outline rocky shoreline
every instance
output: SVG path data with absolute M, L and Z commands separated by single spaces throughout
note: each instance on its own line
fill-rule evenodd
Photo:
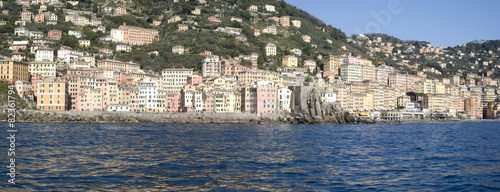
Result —
M 192 123 L 196 124 L 215 123 L 251 123 L 255 124 L 274 123 L 303 124 L 352 124 L 356 123 L 367 124 L 390 123 L 414 123 L 423 122 L 428 123 L 451 122 L 480 121 L 485 121 L 483 120 L 451 119 L 445 120 L 417 119 L 389 121 L 383 120 L 384 121 L 360 120 L 344 111 L 330 111 L 330 114 L 319 115 L 312 117 L 306 114 L 301 113 L 273 114 L 269 114 L 262 116 L 257 116 L 253 114 L 243 113 L 229 113 L 225 114 L 217 113 L 213 114 L 201 113 L 149 113 L 145 112 L 141 113 L 131 112 L 116 112 L 98 111 L 94 112 L 80 111 L 50 111 L 27 110 L 16 110 L 16 122 L 70 122 L 93 123 Z M 0 109 L 0 120 L 7 121 L 8 111 L 5 109 Z
M 16 110 L 16 122 L 71 122 L 94 123 L 132 123 L 136 122 L 145 123 L 193 123 L 197 124 L 204 123 L 253 123 L 257 124 L 270 123 L 310 124 L 337 123 L 357 123 L 356 119 L 348 115 L 348 113 L 336 113 L 326 116 L 319 116 L 312 117 L 299 113 L 273 114 L 268 114 L 260 116 L 247 113 L 215 113 L 211 114 L 207 113 L 174 113 L 122 112 L 95 111 L 91 112 L 85 111 L 44 111 L 19 109 L 21 110 Z M 8 112 L 5 108 L 0 111 L 0 119 L 7 120 Z
M 16 122 L 71 122 L 94 123 L 115 123 L 128 122 L 132 123 L 136 122 L 145 123 L 261 123 L 278 123 L 278 115 L 272 116 L 256 116 L 252 114 L 240 113 L 217 114 L 197 113 L 149 113 L 145 112 L 141 113 L 131 112 L 117 112 L 97 111 L 93 112 L 81 111 L 48 111 L 26 110 L 20 109 L 22 110 L 16 110 Z M 0 110 L 0 119 L 7 119 L 7 110 Z

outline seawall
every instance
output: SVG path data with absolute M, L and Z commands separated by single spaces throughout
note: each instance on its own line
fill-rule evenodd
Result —
M 22 110 L 16 110 L 16 122 L 74 122 L 93 123 L 116 122 L 132 122 L 155 123 L 279 123 L 279 114 L 259 116 L 245 113 L 230 113 L 224 114 L 218 113 L 214 114 L 200 113 L 151 113 L 143 112 L 139 113 L 133 112 L 117 112 L 97 111 L 93 112 L 81 111 L 48 111 L 26 110 L 20 109 Z M 0 112 L 0 119 L 7 120 L 7 109 L 2 109 Z

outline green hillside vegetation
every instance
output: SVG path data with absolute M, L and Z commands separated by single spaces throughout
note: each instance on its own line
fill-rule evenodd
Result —
M 160 27 L 160 40 L 152 44 L 136 49 L 130 53 L 121 54 L 116 58 L 123 61 L 139 62 L 144 69 L 158 71 L 167 67 L 183 67 L 199 69 L 202 57 L 197 55 L 204 50 L 208 50 L 224 58 L 237 57 L 242 54 L 247 55 L 257 51 L 260 55 L 258 65 L 263 69 L 280 67 L 281 57 L 290 54 L 290 50 L 297 48 L 301 49 L 303 53 L 299 60 L 315 59 L 319 64 L 323 63 L 315 58 L 319 55 L 327 55 L 342 52 L 340 48 L 344 45 L 355 55 L 365 56 L 367 50 L 363 47 L 346 43 L 346 35 L 341 30 L 325 25 L 322 21 L 295 7 L 287 4 L 283 1 L 268 1 L 264 0 L 252 1 L 243 0 L 231 1 L 220 1 L 216 3 L 209 1 L 208 6 L 203 6 L 195 2 L 187 2 L 179 3 L 151 1 L 133 1 L 138 10 L 150 10 L 142 12 L 149 14 L 148 17 L 155 17 L 159 15 L 158 11 L 151 11 L 150 5 L 158 5 L 153 9 L 167 10 Z M 301 20 L 302 28 L 291 26 L 285 28 L 266 18 L 273 16 L 290 16 L 290 20 Z M 248 38 L 248 42 L 240 42 L 235 40 L 236 36 L 214 31 L 220 27 L 233 27 L 242 29 L 241 35 Z M 176 15 L 181 16 L 184 21 L 195 21 L 198 25 L 189 24 L 190 30 L 181 32 L 177 32 L 179 22 L 173 23 L 167 23 L 168 19 Z M 257 37 L 253 35 L 252 29 L 257 28 L 261 30 L 270 25 L 275 25 L 278 30 L 278 35 L 263 34 Z M 264 48 L 267 43 L 275 43 L 278 48 L 278 56 L 266 58 Z M 172 46 L 183 45 L 189 51 L 184 55 L 171 54 Z M 223 15 L 221 24 L 213 24 L 208 22 L 207 17 L 216 15 Z M 278 12 L 267 15 L 263 9 L 266 4 L 275 5 Z M 258 5 L 260 13 L 252 15 L 248 10 L 249 5 Z M 197 6 L 201 7 L 202 15 L 194 15 L 190 14 Z M 307 43 L 302 40 L 302 35 L 308 35 L 312 37 L 311 43 Z M 152 58 L 146 53 L 152 51 L 159 51 L 159 56 Z M 230 21 L 232 17 L 242 18 L 243 22 Z M 266 62 L 273 62 L 272 66 L 262 66 Z M 315 44 L 318 48 L 313 48 L 310 44 Z M 331 40 L 332 44 L 327 43 L 327 39 Z
M 59 18 L 58 25 L 50 25 L 31 23 L 24 26 L 31 31 L 40 31 L 46 34 L 49 30 L 57 29 L 62 31 L 63 35 L 60 41 L 51 41 L 49 46 L 56 49 L 61 46 L 68 46 L 76 50 L 91 53 L 98 53 L 99 49 L 104 48 L 115 50 L 117 43 L 100 41 L 100 38 L 107 37 L 112 28 L 116 28 L 125 23 L 130 26 L 159 29 L 159 41 L 143 46 L 132 46 L 132 52 L 118 52 L 109 59 L 140 63 L 142 69 L 160 72 L 163 68 L 177 67 L 194 68 L 199 72 L 203 58 L 199 53 L 206 50 L 224 58 L 234 58 L 256 52 L 260 55 L 258 62 L 259 68 L 274 70 L 281 66 L 281 60 L 283 56 L 291 54 L 291 50 L 297 48 L 301 50 L 303 55 L 299 57 L 299 66 L 307 59 L 315 60 L 321 71 L 323 63 L 318 57 L 344 52 L 372 60 L 375 65 L 383 63 L 394 67 L 404 73 L 413 74 L 427 67 L 431 67 L 442 72 L 443 75 L 428 73 L 428 77 L 447 77 L 458 74 L 464 75 L 468 73 L 485 74 L 489 71 L 494 71 L 494 77 L 500 77 L 500 70 L 492 70 L 499 64 L 498 55 L 500 40 L 471 42 L 463 46 L 449 47 L 444 50 L 444 54 L 440 55 L 433 53 L 419 53 L 419 49 L 427 47 L 428 42 L 413 40 L 408 41 L 384 34 L 366 34 L 369 39 L 381 38 L 383 42 L 393 44 L 392 53 L 388 55 L 382 52 L 370 52 L 370 46 L 365 42 L 354 42 L 349 39 L 357 40 L 357 36 L 348 37 L 340 30 L 281 0 L 207 0 L 207 4 L 201 4 L 196 0 L 185 1 L 175 3 L 171 0 L 129 0 L 123 1 L 83 0 L 76 6 L 66 4 L 62 7 L 47 6 L 47 10 L 54 12 Z M 7 23 L 0 27 L 0 52 L 7 54 L 12 52 L 9 48 L 10 41 L 27 40 L 27 37 L 14 37 L 14 22 L 18 20 L 23 7 L 11 1 L 4 1 L 4 9 L 10 10 L 10 15 L 0 15 L 0 19 Z M 72 9 L 93 12 L 94 15 L 82 15 L 88 18 L 100 19 L 107 32 L 95 31 L 95 27 L 87 26 L 77 26 L 70 22 L 64 22 L 65 14 L 63 9 Z M 290 16 L 290 21 L 297 20 L 301 21 L 301 27 L 284 27 L 267 18 L 273 17 Z M 240 28 L 242 36 L 247 38 L 246 42 L 237 41 L 234 36 L 215 30 L 226 27 Z M 67 34 L 69 30 L 82 31 L 83 39 L 91 41 L 91 47 L 80 47 L 76 38 Z M 128 14 L 118 16 L 103 12 L 107 8 L 126 7 Z M 264 50 L 267 43 L 274 43 L 277 47 L 277 56 L 267 57 Z M 278 35 L 262 34 L 263 29 L 272 25 L 276 26 Z M 182 55 L 172 54 L 172 46 L 184 46 L 186 52 Z M 179 23 L 188 22 L 189 31 L 177 31 Z M 26 8 L 34 14 L 38 12 L 40 5 L 32 5 Z M 222 22 L 221 24 L 207 22 L 210 16 L 218 17 Z M 266 12 L 264 5 L 274 5 L 277 12 Z M 252 5 L 258 5 L 259 13 L 253 13 L 247 9 Z M 420 65 L 416 70 L 401 64 L 404 59 L 410 65 Z M 182 21 L 171 23 L 167 21 L 174 16 L 180 16 Z M 311 43 L 306 43 L 302 38 L 303 34 L 311 37 Z M 34 55 L 28 50 L 19 50 L 27 54 L 28 58 L 33 59 Z M 261 30 L 261 36 L 256 37 L 253 32 L 255 28 Z M 190 14 L 197 8 L 201 10 L 200 16 Z M 153 57 L 147 53 L 158 50 L 159 55 Z M 153 20 L 162 22 L 160 26 L 152 26 Z M 492 61 L 491 65 L 483 66 L 482 61 Z M 230 21 L 233 17 L 242 19 L 242 22 Z
M 3 108 L 10 108 L 8 105 L 9 102 L 7 101 L 9 100 L 8 96 L 13 96 L 8 94 L 9 89 L 10 90 L 8 86 L 10 85 L 9 83 L 4 81 L 0 81 L 0 107 Z M 16 89 L 14 88 L 15 93 L 16 94 L 12 95 L 15 96 L 15 108 L 25 109 L 29 109 L 36 105 L 34 101 L 27 101 L 22 99 L 17 93 Z

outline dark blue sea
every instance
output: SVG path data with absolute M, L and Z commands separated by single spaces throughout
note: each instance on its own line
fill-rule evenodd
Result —
M 9 142 L 4 128 L 0 141 L 2 176 L 0 191 L 16 189 L 22 191 L 225 191 L 500 191 L 500 122 L 489 122 L 384 124 L 366 125 L 359 124 L 349 125 L 225 124 L 151 124 L 129 123 L 116 124 L 48 123 L 15 123 L 19 131 L 16 135 L 16 185 L 7 184 Z M 8 123 L 0 123 L 5 128 Z

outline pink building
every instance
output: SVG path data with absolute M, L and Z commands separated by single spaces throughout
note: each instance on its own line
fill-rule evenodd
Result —
M 202 77 L 198 75 L 190 75 L 189 77 L 188 75 L 187 84 L 193 85 L 197 85 L 201 83 L 202 81 Z
M 364 95 L 362 94 L 354 94 L 352 95 L 353 99 L 353 111 L 362 111 L 364 108 Z
M 54 39 L 59 40 L 62 36 L 62 31 L 58 30 L 52 30 L 48 31 L 48 33 L 47 37 L 50 39 Z
M 153 20 L 153 24 L 152 22 L 153 26 L 159 26 L 161 23 L 161 21 L 155 20 Z
M 179 108 L 178 104 L 180 103 L 178 102 L 179 94 L 177 93 L 167 93 L 166 96 L 166 101 L 165 105 L 166 109 L 166 112 L 173 113 L 179 112 L 178 108 Z
M 235 76 L 240 72 L 242 72 L 246 70 L 247 68 L 244 66 L 238 64 L 238 61 L 232 60 L 222 60 L 221 65 L 221 74 L 225 76 Z
M 43 77 L 41 75 L 37 74 L 30 74 L 30 81 L 32 84 L 33 93 L 34 93 L 36 98 L 37 94 L 36 96 L 37 91 L 37 83 L 43 80 Z
M 203 112 L 208 113 L 214 113 L 214 95 L 210 93 L 203 93 Z
M 269 113 L 276 113 L 277 107 L 277 88 L 275 87 L 273 82 L 269 81 L 259 81 L 258 83 L 257 81 L 256 96 L 256 100 L 257 106 L 256 113 L 259 115 Z
M 125 22 L 124 25 L 119 26 L 119 29 L 123 31 L 123 41 L 128 44 L 135 45 L 140 45 L 149 44 L 156 40 L 158 40 L 159 31 L 158 30 L 142 28 L 138 27 L 130 26 L 126 26 Z
M 215 17 L 211 16 L 209 18 L 208 16 L 208 21 L 212 23 L 221 23 L 223 22 L 219 19 Z
M 244 88 L 242 93 L 241 100 L 241 111 L 254 114 L 261 115 L 268 113 L 276 113 L 277 107 L 277 89 L 274 85 L 274 82 L 270 81 L 259 81 L 254 84 Z
M 274 21 L 276 24 L 280 23 L 280 18 L 279 17 L 273 16 L 274 17 L 270 17 L 267 19 Z

